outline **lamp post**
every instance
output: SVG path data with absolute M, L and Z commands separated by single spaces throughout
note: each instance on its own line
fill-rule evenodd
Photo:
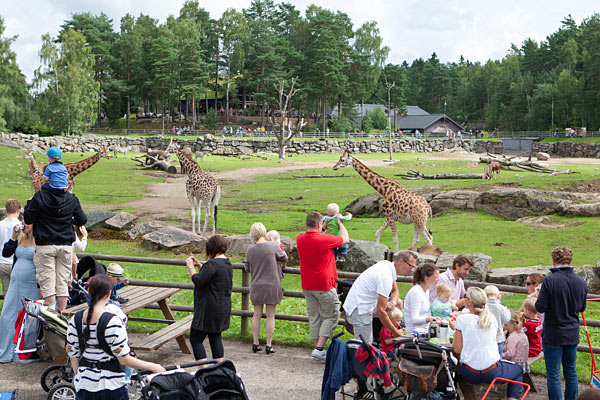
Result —
M 444 105 L 444 116 L 446 113 L 446 106 L 447 104 L 445 100 Z
M 131 133 L 130 132 L 130 96 L 128 95 L 125 97 L 127 98 L 127 102 L 126 123 L 127 134 Z

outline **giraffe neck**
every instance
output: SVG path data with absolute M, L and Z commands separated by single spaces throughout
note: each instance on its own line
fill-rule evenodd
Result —
M 181 165 L 185 170 L 188 176 L 191 177 L 199 174 L 203 174 L 205 172 L 201 168 L 195 161 L 191 160 L 176 147 L 175 152 Z
M 389 192 L 392 188 L 395 192 L 399 189 L 403 191 L 405 190 L 399 183 L 393 180 L 384 177 L 376 173 L 371 170 L 366 166 L 355 158 L 352 157 L 354 169 L 378 192 L 385 197 Z
M 100 157 L 99 153 L 97 153 L 83 160 L 77 162 L 66 164 L 65 166 L 67 169 L 68 173 L 71 178 L 88 169 L 93 165 L 99 161 Z
M 40 166 L 37 163 L 37 162 L 33 156 L 32 154 L 30 157 L 29 164 L 29 168 L 32 178 L 42 175 L 42 171 Z

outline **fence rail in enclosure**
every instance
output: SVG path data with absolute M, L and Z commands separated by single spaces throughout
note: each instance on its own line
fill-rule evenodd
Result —
M 241 293 L 242 301 L 242 310 L 232 310 L 231 315 L 241 317 L 241 335 L 248 335 L 249 321 L 253 314 L 250 308 L 250 274 L 243 270 L 243 263 L 233 263 L 233 268 L 242 270 L 242 287 L 233 286 L 232 292 Z M 177 266 L 185 266 L 185 260 L 138 257 L 82 253 L 78 253 L 78 257 L 90 256 L 100 261 L 130 262 L 134 263 Z M 175 288 L 190 290 L 194 289 L 194 283 L 130 280 L 130 285 Z M 308 317 L 303 315 L 294 315 L 275 313 L 275 319 L 308 323 Z M 494 284 L 501 291 L 515 293 L 526 294 L 527 290 L 523 287 L 500 284 Z M 129 320 L 136 321 L 171 324 L 175 321 L 149 318 L 130 317 Z M 193 306 L 170 304 L 172 311 L 193 312 Z M 355 279 L 361 274 L 350 272 L 338 271 L 339 278 L 348 279 Z M 284 297 L 304 298 L 304 292 L 284 290 Z M 490 284 L 486 282 L 465 281 L 465 287 L 475 286 L 482 288 Z M 586 320 L 588 327 L 600 328 L 600 320 Z M 300 274 L 300 269 L 286 267 L 283 273 L 294 274 Z M 396 282 L 408 283 L 412 282 L 412 277 L 398 277 Z M 588 346 L 579 345 L 577 351 L 586 353 L 591 350 Z M 600 347 L 592 347 L 594 354 L 600 354 Z M 149 305 L 146 309 L 159 309 L 158 305 Z M 600 298 L 599 295 L 588 294 L 588 298 Z M 340 320 L 339 325 L 343 325 L 344 321 Z

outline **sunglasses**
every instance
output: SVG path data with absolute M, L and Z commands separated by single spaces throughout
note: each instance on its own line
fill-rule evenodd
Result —
M 536 283 L 534 282 L 526 281 L 526 286 L 535 285 Z
M 415 264 L 411 264 L 405 261 L 403 262 L 408 265 L 410 267 L 414 269 L 418 266 Z

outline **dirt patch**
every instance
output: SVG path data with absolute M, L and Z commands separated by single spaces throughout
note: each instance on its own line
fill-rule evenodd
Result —
M 600 193 L 600 179 L 595 181 L 570 187 L 561 189 L 561 190 L 569 192 L 584 193 Z
M 528 224 L 532 227 L 544 229 L 560 229 L 569 227 L 578 226 L 583 224 L 583 222 L 577 221 L 570 222 L 566 223 L 553 223 L 553 218 L 546 216 L 539 216 L 537 217 L 530 217 L 520 218 L 517 222 L 522 222 Z

